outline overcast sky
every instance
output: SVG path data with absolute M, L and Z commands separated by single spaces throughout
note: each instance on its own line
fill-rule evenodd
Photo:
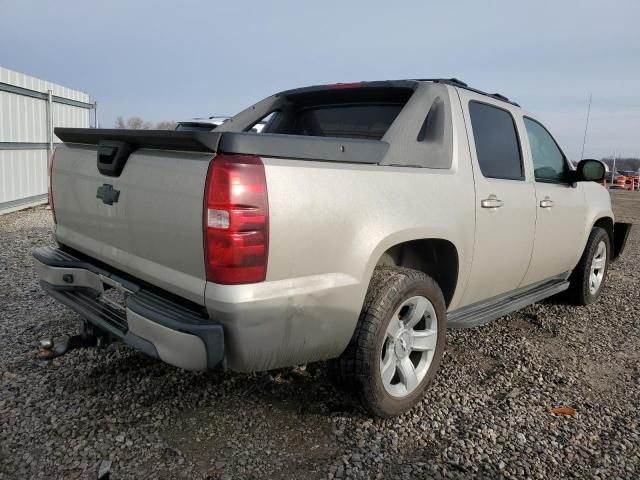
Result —
M 313 84 L 378 79 L 457 77 L 477 88 L 506 95 L 537 115 L 549 128 L 573 160 L 580 156 L 589 94 L 593 97 L 585 157 L 600 157 L 614 154 L 640 157 L 640 1 L 620 1 L 414 1 L 226 1 L 66 1 L 0 0 L 0 65 L 87 92 L 98 102 L 101 127 L 112 127 L 117 116 L 139 116 L 152 121 L 185 119 L 197 116 L 229 115 L 278 90 Z

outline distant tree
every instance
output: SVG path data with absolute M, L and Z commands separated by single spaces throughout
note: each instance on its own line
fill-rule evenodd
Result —
M 161 121 L 156 124 L 155 129 L 162 130 L 173 130 L 177 127 L 177 122 L 173 121 Z
M 134 129 L 139 130 L 137 129 L 146 130 L 151 129 L 153 126 L 152 122 L 145 121 L 139 117 L 130 117 L 127 121 L 127 129 Z
M 640 168 L 640 158 L 617 158 L 615 163 L 617 171 L 638 171 Z M 613 165 L 613 157 L 608 157 L 600 159 L 610 167 L 611 169 Z
M 171 121 L 161 121 L 154 125 L 154 122 L 145 121 L 141 118 L 136 116 L 125 119 L 119 115 L 116 120 L 114 125 L 116 129 L 125 129 L 146 130 L 150 129 L 169 130 L 173 130 L 177 126 L 177 122 Z

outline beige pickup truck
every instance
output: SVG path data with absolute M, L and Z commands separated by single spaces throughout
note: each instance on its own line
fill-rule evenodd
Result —
M 478 91 L 453 78 L 324 85 L 281 92 L 253 105 L 210 132 L 55 129 L 64 144 L 57 148 L 50 162 L 50 198 L 58 247 L 42 247 L 33 253 L 42 288 L 82 317 L 82 333 L 61 342 L 42 341 L 42 353 L 51 359 L 75 348 L 118 340 L 177 367 L 194 370 L 222 367 L 244 372 L 265 370 L 327 359 L 373 415 L 398 415 L 418 402 L 435 375 L 443 355 L 447 327 L 474 327 L 567 289 L 570 302 L 584 306 L 601 295 L 609 263 L 621 253 L 630 225 L 615 223 L 608 192 L 599 184 L 605 172 L 602 162 L 584 159 L 574 168 L 546 128 L 535 117 L 501 95 Z M 258 122 L 267 122 L 260 133 L 250 132 Z

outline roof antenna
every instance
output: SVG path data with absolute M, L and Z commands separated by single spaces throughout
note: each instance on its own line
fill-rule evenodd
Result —
M 591 104 L 592 98 L 592 94 L 590 94 L 589 98 L 587 115 L 583 140 L 581 155 L 579 160 L 582 160 L 584 157 L 584 151 L 586 142 L 588 126 L 589 121 Z

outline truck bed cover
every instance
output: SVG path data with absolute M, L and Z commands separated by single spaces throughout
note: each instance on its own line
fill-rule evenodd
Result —
M 134 149 L 151 149 L 257 155 L 268 157 L 323 161 L 331 161 L 351 163 L 377 164 L 381 162 L 389 147 L 388 143 L 378 140 L 318 137 L 295 135 L 273 134 L 245 132 L 209 132 L 185 131 L 104 129 L 67 128 L 56 128 L 55 133 L 65 143 L 99 145 L 101 141 L 116 141 L 128 143 Z

